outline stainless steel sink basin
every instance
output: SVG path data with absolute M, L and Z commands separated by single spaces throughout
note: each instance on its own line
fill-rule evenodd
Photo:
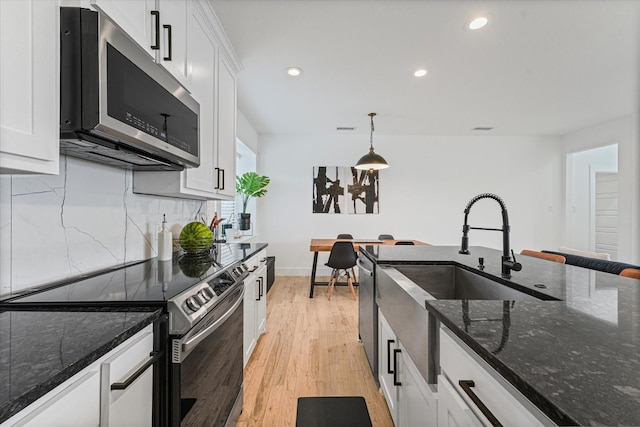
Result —
M 521 301 L 541 299 L 517 290 L 454 265 L 411 265 L 407 266 L 393 266 L 396 270 L 409 279 L 435 299 L 452 299 L 457 300 L 461 299 L 478 300 L 510 300 Z

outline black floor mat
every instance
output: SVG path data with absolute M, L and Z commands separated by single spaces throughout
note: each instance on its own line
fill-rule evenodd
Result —
M 297 414 L 296 421 L 296 427 L 372 427 L 371 421 L 364 397 L 352 396 L 342 396 L 340 397 L 302 397 L 298 398 Z

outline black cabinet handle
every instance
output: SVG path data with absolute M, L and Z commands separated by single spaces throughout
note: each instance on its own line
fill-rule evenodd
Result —
M 220 188 L 220 190 L 224 190 L 225 188 L 225 171 L 224 169 L 220 169 L 222 172 L 222 184 Z
M 151 47 L 152 50 L 159 50 L 160 48 L 160 34 L 159 30 L 160 24 L 160 15 L 159 11 L 154 10 L 150 12 L 151 14 L 155 19 L 155 44 L 152 44 Z
M 257 288 L 258 294 L 256 300 L 256 301 L 260 301 L 261 300 L 260 283 L 259 279 L 256 279 L 257 284 Z
M 387 340 L 387 368 L 388 374 L 393 374 L 394 372 L 391 367 L 391 352 L 390 345 L 396 342 L 394 341 L 396 340 Z
M 459 380 L 459 384 L 463 390 L 469 397 L 482 413 L 494 427 L 502 427 L 502 425 L 496 417 L 492 413 L 484 404 L 474 392 L 471 388 L 475 386 L 474 380 Z
M 168 55 L 163 58 L 166 61 L 171 61 L 172 59 L 172 26 L 168 24 L 163 24 L 163 28 L 167 30 L 168 40 Z
M 394 363 L 393 382 L 395 386 L 400 386 L 403 384 L 398 380 L 397 376 L 398 374 L 397 363 L 397 358 L 396 356 L 401 353 L 401 349 L 394 349 L 394 351 L 393 357 Z
M 215 167 L 216 173 L 216 185 L 214 188 L 214 189 L 218 190 L 222 189 L 220 187 L 220 171 L 221 169 L 217 167 Z
M 158 352 L 153 352 L 149 355 L 152 356 L 137 370 L 128 378 L 124 382 L 113 383 L 110 388 L 112 390 L 123 390 L 127 388 L 139 377 L 150 367 L 158 360 L 162 357 L 163 353 L 162 351 Z
M 261 277 L 259 277 L 259 293 L 260 297 L 264 296 L 264 279 L 261 275 Z

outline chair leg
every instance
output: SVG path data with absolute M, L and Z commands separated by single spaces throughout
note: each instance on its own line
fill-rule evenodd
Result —
M 331 277 L 328 284 L 328 299 L 330 302 L 332 294 L 337 278 L 337 271 L 335 268 L 332 272 Z
M 354 287 L 352 281 L 351 275 L 350 275 L 347 270 L 347 279 L 349 288 L 354 299 L 354 300 L 358 300 L 357 299 Z

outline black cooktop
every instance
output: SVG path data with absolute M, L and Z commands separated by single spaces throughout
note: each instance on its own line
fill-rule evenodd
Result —
M 246 259 L 266 245 L 260 244 L 219 244 L 209 257 L 174 254 L 173 261 L 158 261 L 154 258 L 149 260 L 109 271 L 92 277 L 51 286 L 36 292 L 10 298 L 2 302 L 13 306 L 34 306 L 45 307 L 51 305 L 77 305 L 118 306 L 129 305 L 162 306 L 170 299 L 202 281 L 210 278 L 228 267 Z M 224 284 L 223 275 L 219 281 L 219 292 Z

